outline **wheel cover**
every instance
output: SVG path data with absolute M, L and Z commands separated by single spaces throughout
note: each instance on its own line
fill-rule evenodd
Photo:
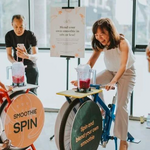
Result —
M 44 111 L 43 106 L 41 102 L 36 96 L 32 94 L 27 93 L 25 94 L 20 95 L 13 99 L 13 101 L 9 107 L 7 111 L 6 117 L 5 120 L 5 132 L 8 139 L 11 140 L 11 144 L 16 147 L 21 148 L 27 147 L 28 146 L 32 144 L 37 139 L 41 132 L 44 124 Z M 19 113 L 19 117 L 18 115 Z
M 97 149 L 99 145 L 102 133 L 102 118 L 100 110 L 97 104 L 92 101 L 87 101 L 80 107 L 77 113 L 73 123 L 71 137 L 71 146 L 72 150 L 97 150 Z

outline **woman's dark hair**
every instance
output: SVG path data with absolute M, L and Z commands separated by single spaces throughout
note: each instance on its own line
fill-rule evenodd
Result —
M 24 16 L 19 14 L 15 15 L 13 15 L 12 19 L 12 23 L 15 18 L 19 20 L 22 19 L 20 20 L 25 20 Z
M 95 37 L 95 35 L 97 32 L 97 30 L 98 28 L 102 30 L 103 31 L 104 29 L 108 31 L 109 35 L 110 45 L 106 48 L 109 49 L 118 47 L 119 43 L 120 43 L 121 37 L 125 36 L 121 34 L 121 35 L 118 33 L 112 21 L 108 18 L 103 18 L 101 19 L 96 21 L 93 25 L 92 32 L 93 32 L 92 41 L 92 47 L 94 50 L 103 49 L 105 46 L 100 43 Z

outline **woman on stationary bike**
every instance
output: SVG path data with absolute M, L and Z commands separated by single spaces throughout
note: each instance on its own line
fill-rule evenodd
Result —
M 93 25 L 92 32 L 93 32 L 92 43 L 93 53 L 91 57 L 88 62 L 88 63 L 91 67 L 92 68 L 96 62 L 102 52 L 104 53 L 104 60 L 106 68 L 107 69 L 97 74 L 96 83 L 99 84 L 106 85 L 104 89 L 109 90 L 112 88 L 117 84 L 117 104 L 115 121 L 114 132 L 114 136 L 115 136 L 120 139 L 120 149 L 118 150 L 127 150 L 128 148 L 127 140 L 128 124 L 128 117 L 127 104 L 131 96 L 135 83 L 135 77 L 136 77 L 134 65 L 135 59 L 129 43 L 127 39 L 125 38 L 123 34 L 119 34 L 116 29 L 112 21 L 108 18 L 103 18 L 101 19 L 96 21 Z M 75 85 L 78 83 L 75 81 L 70 82 Z M 101 96 L 100 97 L 103 99 Z

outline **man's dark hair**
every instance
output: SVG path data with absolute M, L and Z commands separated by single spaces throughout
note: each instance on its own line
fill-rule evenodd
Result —
M 19 20 L 21 20 L 19 19 L 25 20 L 24 16 L 22 15 L 17 14 L 19 15 L 13 15 L 12 19 L 12 23 L 15 18 Z

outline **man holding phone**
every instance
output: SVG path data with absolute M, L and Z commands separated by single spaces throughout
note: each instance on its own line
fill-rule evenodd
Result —
M 14 15 L 12 18 L 12 24 L 13 30 L 10 31 L 6 33 L 5 37 L 5 41 L 7 54 L 8 60 L 12 63 L 16 61 L 23 61 L 24 65 L 26 65 L 25 71 L 26 75 L 27 83 L 32 84 L 38 85 L 38 75 L 39 77 L 38 69 L 36 63 L 38 51 L 37 42 L 37 40 L 33 32 L 30 31 L 25 29 L 25 20 L 24 16 L 20 15 Z M 31 91 L 35 94 L 37 94 L 37 89 L 31 89 Z M 13 56 L 12 53 L 12 49 L 13 51 Z

